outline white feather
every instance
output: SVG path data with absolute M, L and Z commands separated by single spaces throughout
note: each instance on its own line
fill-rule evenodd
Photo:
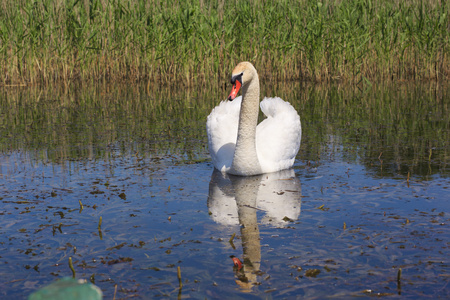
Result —
M 293 165 L 296 155 L 299 150 L 301 139 L 301 127 L 300 118 L 294 108 L 289 103 L 284 101 L 280 98 L 265 98 L 260 104 L 261 109 L 267 118 L 262 121 L 257 127 L 256 132 L 256 144 L 258 157 L 263 173 L 275 172 L 281 170 L 289 168 Z M 216 107 L 212 111 L 207 120 L 207 131 L 210 153 L 215 167 L 222 172 L 227 172 L 230 168 L 232 164 L 237 135 L 240 107 L 242 99 L 242 95 L 233 101 L 223 101 Z
M 301 126 L 300 117 L 292 105 L 279 98 L 266 98 L 259 104 L 259 81 L 257 73 L 252 64 L 244 62 L 238 65 L 233 72 L 233 76 L 240 76 L 243 88 L 243 96 L 238 97 L 233 101 L 223 101 L 213 109 L 207 120 L 207 132 L 211 157 L 215 168 L 226 173 L 247 176 L 280 171 L 292 167 L 300 147 L 301 135 Z M 257 125 L 259 106 L 267 118 Z M 239 144 L 237 141 L 239 136 Z
M 214 165 L 219 171 L 226 172 L 230 168 L 232 163 L 237 136 L 239 116 L 242 98 L 242 96 L 239 96 L 233 101 L 224 100 L 217 106 L 211 112 L 207 119 L 207 132 L 211 157 Z

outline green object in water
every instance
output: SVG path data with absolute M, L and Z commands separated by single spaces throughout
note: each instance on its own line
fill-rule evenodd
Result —
M 79 280 L 67 277 L 66 277 L 51 284 L 31 294 L 28 298 L 28 300 L 57 300 L 61 299 L 68 300 L 102 300 L 102 293 L 101 289 L 91 283 L 87 283 L 83 280 Z

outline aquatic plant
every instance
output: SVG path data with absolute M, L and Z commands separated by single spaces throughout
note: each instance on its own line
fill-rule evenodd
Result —
M 192 3 L 172 0 L 165 1 L 115 0 L 44 0 L 40 1 L 20 0 L 16 1 L 2 0 L 0 4 L 0 85 L 46 84 L 58 81 L 67 84 L 74 81 L 94 82 L 108 80 L 125 80 L 168 83 L 181 82 L 186 85 L 200 84 L 209 81 L 221 82 L 229 77 L 230 67 L 243 60 L 252 61 L 263 79 L 328 81 L 333 80 L 347 80 L 353 82 L 386 79 L 433 79 L 448 78 L 450 62 L 450 3 L 446 1 L 418 0 L 409 1 L 367 0 L 334 1 L 290 0 L 273 2 L 260 0 L 246 1 L 217 1 L 203 0 Z

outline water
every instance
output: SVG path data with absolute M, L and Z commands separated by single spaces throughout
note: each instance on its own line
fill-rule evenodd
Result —
M 67 260 L 72 257 L 77 278 L 85 278 L 99 286 L 107 299 L 164 297 L 257 299 L 262 298 L 337 298 L 381 296 L 417 298 L 432 297 L 449 298 L 449 190 L 450 90 L 448 86 L 418 84 L 369 88 L 342 86 L 306 86 L 293 83 L 288 86 L 268 86 L 263 93 L 277 95 L 291 102 L 300 113 L 303 129 L 301 149 L 293 169 L 278 173 L 246 178 L 229 177 L 213 171 L 206 145 L 205 118 L 227 91 L 213 90 L 202 93 L 171 88 L 148 90 L 144 87 L 103 87 L 44 91 L 36 89 L 4 90 L 0 99 L 0 255 L 0 298 L 24 297 L 59 278 L 73 275 Z M 243 268 L 233 267 L 232 254 L 243 262 Z M 177 278 L 178 266 L 181 271 L 182 289 Z

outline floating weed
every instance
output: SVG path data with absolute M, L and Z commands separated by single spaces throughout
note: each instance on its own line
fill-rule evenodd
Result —
M 116 298 L 117 290 L 118 286 L 116 283 L 114 286 L 114 291 L 113 300 L 117 299 Z
M 285 215 L 282 219 L 283 221 L 288 222 L 293 222 L 296 221 L 292 219 L 286 216 Z
M 318 269 L 309 269 L 305 271 L 305 276 L 310 277 L 315 277 L 320 274 L 321 271 Z
M 63 233 L 62 230 L 62 223 L 57 224 L 59 225 L 52 225 L 52 228 L 53 236 L 55 236 L 56 232 L 57 229 L 59 231 L 59 233 Z
M 107 248 L 106 250 L 110 251 L 116 249 L 114 250 L 118 250 L 120 249 L 126 245 L 128 244 L 125 242 L 122 243 L 118 245 Z
M 329 209 L 327 206 L 326 208 L 324 204 L 316 208 L 323 211 L 328 211 Z
M 233 233 L 230 238 L 229 241 L 230 244 L 232 244 L 236 235 L 236 233 Z
M 69 257 L 68 262 L 70 270 L 71 268 L 72 273 L 72 277 L 74 278 L 76 277 L 76 273 L 72 262 L 72 257 Z
M 101 228 L 102 222 L 102 216 L 99 217 L 98 230 L 99 236 L 102 241 L 103 237 L 103 236 Z
M 229 243 L 233 249 L 237 249 L 236 248 L 234 244 L 234 239 L 236 235 L 236 233 L 233 233 L 230 238 L 229 241 Z
M 130 257 L 120 257 L 117 259 L 113 259 L 106 262 L 105 263 L 109 265 L 120 264 L 118 263 L 132 262 L 134 259 Z
M 183 285 L 181 275 L 181 269 L 179 265 L 177 268 L 177 275 L 179 283 L 179 285 L 180 291 L 182 289 Z

